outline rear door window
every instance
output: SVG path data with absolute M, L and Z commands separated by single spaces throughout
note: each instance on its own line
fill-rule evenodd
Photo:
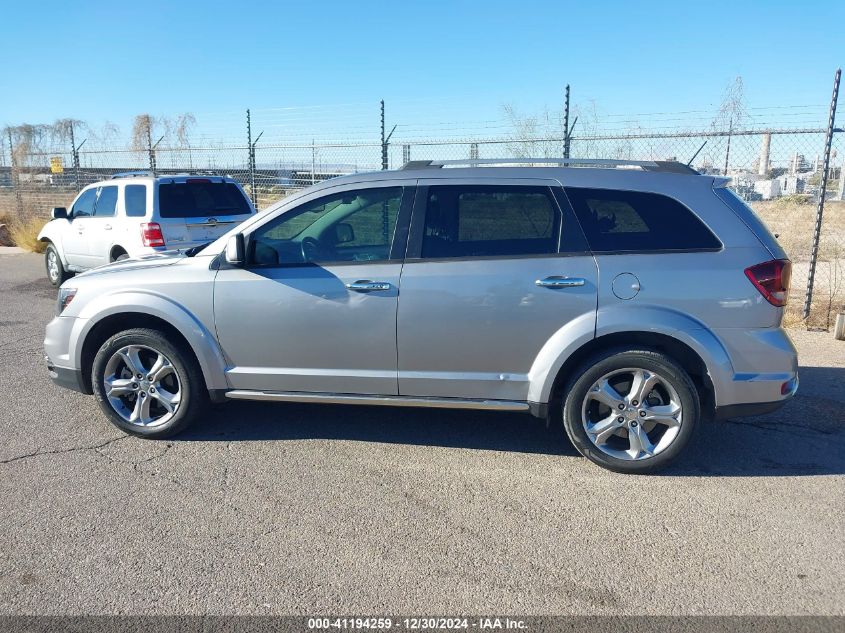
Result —
M 492 257 L 551 254 L 558 252 L 560 233 L 560 213 L 548 187 L 496 185 L 429 186 L 422 240 L 421 258 L 457 257 Z
M 94 213 L 95 217 L 111 217 L 115 215 L 118 195 L 118 186 L 105 186 L 99 188 Z
M 201 218 L 251 214 L 251 208 L 243 193 L 234 183 L 217 183 L 202 179 L 190 179 L 185 182 L 169 183 L 162 183 L 158 185 L 159 203 L 159 215 L 163 218 Z
M 643 192 L 566 187 L 565 191 L 580 222 L 592 250 L 601 253 L 628 252 L 720 250 L 721 243 L 705 224 L 688 208 L 673 198 L 659 194 Z

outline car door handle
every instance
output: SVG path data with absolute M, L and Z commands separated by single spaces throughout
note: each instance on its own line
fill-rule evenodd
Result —
M 554 289 L 576 287 L 585 286 L 586 280 L 582 278 L 572 278 L 560 276 L 550 276 L 543 279 L 539 279 L 535 281 L 535 285 L 542 287 L 550 288 Z
M 108 224 L 104 225 L 104 230 L 112 230 L 112 226 Z
M 360 280 L 346 284 L 346 288 L 358 292 L 362 292 L 383 291 L 390 290 L 391 286 L 390 283 L 384 282 L 375 282 L 368 280 Z

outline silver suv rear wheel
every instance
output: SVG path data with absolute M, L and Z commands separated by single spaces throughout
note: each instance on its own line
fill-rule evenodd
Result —
M 593 445 L 606 454 L 621 460 L 644 460 L 659 454 L 671 445 L 678 435 L 683 423 L 683 408 L 679 395 L 671 382 L 656 372 L 641 368 L 625 368 L 608 372 L 594 383 L 583 399 L 582 410 L 582 425 Z
M 697 391 L 686 371 L 667 354 L 646 349 L 604 351 L 584 364 L 574 375 L 566 388 L 563 416 L 565 430 L 573 444 L 581 454 L 601 466 L 618 472 L 633 473 L 652 472 L 668 465 L 684 448 L 691 438 L 700 416 L 700 406 Z

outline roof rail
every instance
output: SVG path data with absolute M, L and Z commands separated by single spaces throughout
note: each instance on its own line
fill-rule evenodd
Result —
M 604 159 L 566 158 L 510 158 L 506 159 L 471 159 L 449 160 L 421 160 L 408 162 L 402 169 L 407 170 L 461 166 L 520 165 L 529 165 L 538 164 L 556 166 L 577 166 L 627 168 L 638 168 L 644 171 L 689 174 L 698 174 L 699 172 L 688 165 L 675 161 L 647 161 Z
M 126 172 L 116 173 L 111 176 L 111 179 L 123 178 L 146 177 L 151 177 L 153 174 L 149 171 L 135 171 L 131 172 Z

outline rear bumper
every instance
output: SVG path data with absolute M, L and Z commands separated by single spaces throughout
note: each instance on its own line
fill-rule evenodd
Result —
M 740 404 L 722 406 L 716 408 L 714 418 L 716 420 L 725 420 L 735 418 L 758 416 L 766 415 L 782 408 L 792 397 L 787 397 L 786 399 L 769 402 L 764 402 Z
M 786 332 L 780 328 L 747 329 L 741 328 L 725 328 L 713 330 L 724 346 L 730 358 L 732 373 L 715 377 L 711 374 L 716 392 L 717 415 L 719 410 L 730 411 L 759 410 L 759 413 L 750 413 L 742 415 L 761 415 L 767 407 L 772 410 L 792 397 L 798 389 L 798 366 L 797 353 Z M 740 413 L 730 413 L 736 417 Z

